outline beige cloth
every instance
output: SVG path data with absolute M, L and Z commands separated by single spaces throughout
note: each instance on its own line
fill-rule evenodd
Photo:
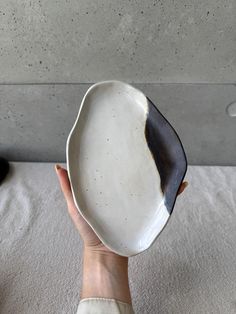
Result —
M 81 300 L 78 307 L 77 314 L 135 314 L 131 305 L 114 299 L 100 298 L 86 298 Z
M 177 314 L 187 313 L 196 314 L 236 314 L 236 191 L 236 167 L 189 166 L 186 180 L 190 183 L 185 192 L 178 197 L 172 217 L 156 241 L 148 250 L 129 259 L 129 280 L 135 314 Z M 11 163 L 12 172 L 0 187 L 0 313 L 35 314 L 75 314 L 79 304 L 82 274 L 82 241 L 68 216 L 65 202 L 54 169 L 54 163 Z

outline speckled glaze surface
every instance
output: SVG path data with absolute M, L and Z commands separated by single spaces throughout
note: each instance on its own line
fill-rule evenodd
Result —
M 135 255 L 147 249 L 154 241 L 167 223 L 173 209 L 178 189 L 186 173 L 187 163 L 185 154 L 181 143 L 175 131 L 150 100 L 139 90 L 128 84 L 118 81 L 103 81 L 95 84 L 89 88 L 84 97 L 76 121 L 67 139 L 67 164 L 74 200 L 79 211 L 96 233 L 103 243 L 113 251 L 124 256 L 130 256 Z

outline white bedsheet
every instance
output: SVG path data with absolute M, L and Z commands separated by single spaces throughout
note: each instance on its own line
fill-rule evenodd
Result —
M 192 167 L 188 169 L 186 179 L 190 182 L 186 192 L 178 198 L 174 212 L 167 226 L 153 246 L 145 252 L 130 259 L 130 280 L 135 313 L 203 313 L 236 313 L 236 167 Z M 81 280 L 81 241 L 79 235 L 70 220 L 66 210 L 66 205 L 60 190 L 54 170 L 54 163 L 11 163 L 12 170 L 7 179 L 0 188 L 0 313 L 20 314 L 49 313 L 75 313 L 78 305 Z

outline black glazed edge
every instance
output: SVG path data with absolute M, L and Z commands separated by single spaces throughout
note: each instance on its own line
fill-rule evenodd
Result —
M 157 108 L 151 100 L 147 97 L 148 106 L 148 110 L 145 128 L 145 137 L 149 148 L 157 168 L 157 170 L 161 177 L 161 172 L 158 167 L 158 164 L 159 154 L 155 154 L 155 151 L 152 150 L 152 142 L 151 144 L 152 139 L 149 138 L 147 134 L 147 130 L 150 120 L 150 108 L 151 106 L 152 110 L 156 111 L 162 119 L 172 131 L 175 135 L 178 141 L 178 143 L 180 147 L 183 154 L 184 162 L 184 168 L 182 176 L 180 176 L 180 184 L 179 184 L 172 202 L 172 204 L 171 208 L 166 207 L 170 215 L 172 214 L 176 201 L 178 195 L 178 191 L 182 183 L 187 171 L 188 165 L 188 163 L 185 151 L 182 143 L 179 136 L 172 125 Z M 165 227 L 164 225 L 163 230 Z

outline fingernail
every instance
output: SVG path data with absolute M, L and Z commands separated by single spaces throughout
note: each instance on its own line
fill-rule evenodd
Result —
M 57 165 L 56 163 L 55 168 L 57 170 L 61 169 L 61 167 L 58 163 Z

